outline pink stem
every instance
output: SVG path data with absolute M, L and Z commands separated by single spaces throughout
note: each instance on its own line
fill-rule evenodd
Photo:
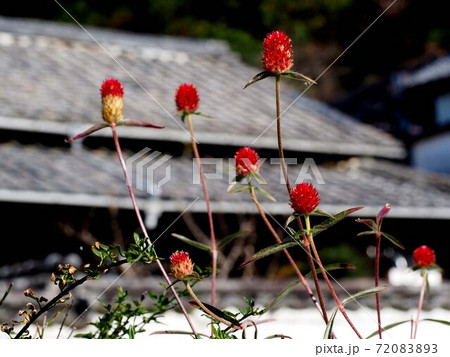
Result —
M 423 273 L 423 281 L 420 294 L 418 309 L 417 317 L 416 317 L 414 329 L 413 339 L 416 339 L 417 332 L 419 321 L 419 319 L 422 308 L 424 298 L 424 294 L 426 289 L 427 275 L 426 273 Z
M 376 236 L 376 248 L 375 269 L 375 287 L 379 287 L 379 279 L 380 271 L 379 273 L 380 261 L 380 252 L 381 238 L 381 234 L 377 233 Z M 376 296 L 376 306 L 377 310 L 378 328 L 379 338 L 382 339 L 381 313 L 380 295 L 377 291 Z
M 212 276 L 211 299 L 211 305 L 215 306 L 216 279 L 217 271 L 217 249 L 214 229 L 212 213 L 210 205 L 210 201 L 208 193 L 207 186 L 203 171 L 195 137 L 191 117 L 188 113 L 187 118 L 192 144 L 192 146 L 199 170 L 204 196 L 206 203 L 210 229 L 211 244 L 212 262 Z
M 143 233 L 147 239 L 150 245 L 153 245 L 148 234 L 137 204 L 130 178 L 128 174 L 125 162 L 123 158 L 122 152 L 119 141 L 118 137 L 116 124 L 112 123 L 111 125 L 114 141 L 119 159 L 125 178 L 126 184 L 128 188 L 131 200 L 140 226 Z M 164 278 L 169 286 L 171 286 L 171 290 L 181 309 L 184 315 L 194 334 L 197 335 L 195 328 L 177 293 L 170 280 L 170 279 L 160 261 L 161 260 L 157 260 L 156 262 Z

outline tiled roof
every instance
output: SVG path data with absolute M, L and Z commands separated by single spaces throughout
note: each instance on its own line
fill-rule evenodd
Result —
M 450 56 L 446 56 L 429 63 L 418 69 L 413 71 L 403 71 L 396 73 L 393 79 L 393 84 L 396 90 L 403 90 L 447 78 L 450 78 Z
M 2 82 L 0 89 L 0 128 L 46 132 L 69 135 L 100 120 L 99 86 L 105 78 L 112 76 L 123 82 L 125 89 L 125 116 L 139 119 L 145 119 L 166 127 L 161 131 L 144 131 L 133 128 L 121 128 L 123 137 L 189 142 L 190 138 L 178 118 L 171 117 L 175 111 L 173 94 L 179 83 L 188 82 L 197 85 L 201 99 L 200 110 L 213 116 L 213 119 L 195 118 L 196 135 L 199 142 L 212 144 L 251 145 L 266 148 L 276 148 L 275 130 L 274 85 L 270 80 L 259 82 L 243 91 L 243 85 L 260 70 L 245 64 L 222 43 L 214 40 L 200 40 L 135 34 L 88 28 L 89 34 L 76 25 L 72 25 L 0 18 L 0 75 Z M 358 122 L 338 111 L 304 96 L 296 100 L 303 89 L 295 90 L 282 80 L 282 110 L 288 109 L 282 116 L 286 150 L 349 155 L 361 155 L 397 158 L 404 156 L 404 148 L 399 141 L 375 128 Z
M 87 150 L 80 147 L 71 149 L 51 148 L 35 145 L 25 146 L 12 142 L 0 144 L 0 156 L 8 159 L 0 161 L 0 201 L 102 207 L 114 206 L 126 209 L 132 209 L 116 154 L 108 150 Z M 422 173 L 407 167 L 381 160 L 352 158 L 348 160 L 317 167 L 325 183 L 318 185 L 321 196 L 321 208 L 332 213 L 354 206 L 365 206 L 358 216 L 374 216 L 385 203 L 392 203 L 391 217 L 448 218 L 450 214 L 450 178 Z M 172 158 L 155 170 L 154 182 L 159 182 L 169 172 L 171 179 L 151 196 L 136 189 L 141 209 L 147 212 L 147 219 L 154 219 L 164 212 L 178 212 L 188 209 L 195 212 L 206 212 L 200 183 L 193 179 L 195 164 L 188 158 Z M 233 161 L 220 161 L 224 174 L 220 179 L 208 179 L 208 187 L 214 212 L 233 213 L 257 212 L 249 196 L 246 192 L 226 194 L 230 176 L 227 170 L 232 170 Z M 264 207 L 272 214 L 288 215 L 292 212 L 287 202 L 285 186 L 280 179 L 280 168 L 268 159 L 261 165 L 261 173 L 269 184 L 262 186 L 277 199 L 276 204 L 261 198 Z M 291 179 L 294 183 L 302 169 L 300 165 L 289 165 Z M 205 165 L 205 172 L 210 175 L 216 172 L 216 167 Z M 307 170 L 314 180 L 318 177 L 312 170 Z M 125 156 L 129 158 L 133 153 L 126 152 Z

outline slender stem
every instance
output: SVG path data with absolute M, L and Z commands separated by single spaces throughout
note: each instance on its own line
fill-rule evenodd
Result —
M 380 263 L 380 252 L 381 238 L 381 234 L 377 232 L 376 237 L 376 248 L 375 269 L 375 287 L 379 287 Z M 376 296 L 376 306 L 377 310 L 378 328 L 379 338 L 382 339 L 382 335 L 381 314 L 381 310 L 380 295 L 377 291 Z
M 124 175 L 126 183 L 136 216 L 138 220 L 139 224 L 144 235 L 147 239 L 150 247 L 152 244 L 139 210 L 132 185 L 126 166 L 123 156 L 118 137 L 116 124 L 112 122 L 111 127 L 114 141 L 117 153 Z M 194 334 L 196 335 L 197 333 L 194 326 L 177 293 L 171 282 L 169 277 L 159 259 L 156 262 L 165 280 L 170 287 L 173 294 L 179 305 L 181 310 L 184 315 Z
M 324 268 L 314 243 L 313 236 L 311 231 L 309 219 L 309 215 L 305 215 L 305 220 L 308 233 L 308 239 L 311 245 L 312 250 L 317 263 L 319 267 L 331 293 L 336 303 L 338 308 L 350 326 L 361 340 L 363 338 L 352 322 L 347 314 L 343 305 L 339 299 L 329 279 L 326 271 Z
M 195 140 L 194 131 L 190 114 L 187 114 L 187 118 L 191 139 L 193 151 L 199 168 L 200 175 L 204 196 L 206 203 L 208 217 L 209 221 L 211 242 L 212 266 L 212 276 L 211 299 L 211 305 L 215 305 L 216 280 L 217 270 L 217 249 L 212 214 L 206 181 L 204 175 L 198 150 L 196 141 Z
M 60 299 L 66 295 L 71 291 L 88 280 L 88 276 L 86 275 L 80 279 L 69 285 L 65 288 L 38 311 L 35 315 L 31 316 L 30 321 L 24 325 L 14 338 L 19 339 L 37 319 L 43 314 L 52 308 Z
M 208 309 L 198 298 L 187 281 L 184 281 L 187 290 L 191 296 L 204 312 L 229 327 L 240 330 L 246 328 L 242 326 L 238 326 L 234 325 L 227 321 L 221 318 Z
M 289 195 L 291 191 L 291 186 L 288 174 L 287 167 L 285 160 L 282 139 L 281 115 L 280 100 L 280 76 L 276 76 L 275 79 L 276 104 L 277 126 L 277 136 L 279 155 L 281 163 L 281 166 L 285 180 L 286 188 Z M 328 318 L 325 304 L 322 291 L 320 285 L 308 240 L 305 234 L 303 234 L 303 238 L 305 243 L 305 247 L 307 255 L 307 259 L 312 273 L 315 286 L 322 311 L 322 315 L 324 319 L 325 323 L 328 323 Z M 303 230 L 303 226 L 300 217 L 297 219 L 300 229 Z
M 275 77 L 276 93 L 276 104 L 277 126 L 277 131 L 278 147 L 280 160 L 283 173 L 285 180 L 288 193 L 291 191 L 291 187 L 288 175 L 287 167 L 285 161 L 283 148 L 282 141 L 281 115 L 280 102 L 280 77 L 279 75 Z
M 417 332 L 419 321 L 420 314 L 422 309 L 425 291 L 426 290 L 427 274 L 425 271 L 423 274 L 422 272 L 423 281 L 421 289 L 418 307 L 417 317 L 416 317 L 414 329 L 413 339 L 416 339 Z
M 321 308 L 323 312 L 323 315 L 325 323 L 328 323 L 328 317 L 327 315 L 325 303 L 322 291 L 316 270 L 310 244 L 308 239 L 305 234 L 304 237 L 304 246 L 307 254 L 308 263 L 310 267 L 313 277 L 313 279 L 316 289 Z M 301 222 L 300 218 L 300 216 L 297 220 Z M 301 224 L 300 228 L 301 230 L 303 226 Z
M 12 283 L 11 282 L 7 290 L 4 294 L 3 296 L 0 300 L 0 306 L 2 305 L 6 298 L 9 294 L 10 293 L 12 288 L 15 285 Z
M 309 296 L 321 315 L 322 315 L 326 323 L 328 323 L 328 318 L 323 315 L 323 309 L 319 305 L 307 281 L 302 274 L 294 260 L 290 254 L 287 249 L 282 249 L 288 259 L 291 265 L 294 269 L 300 281 L 305 288 Z M 250 194 L 263 220 L 274 237 L 278 243 L 282 243 L 282 241 L 265 214 L 255 194 L 254 188 L 249 180 L 249 188 Z

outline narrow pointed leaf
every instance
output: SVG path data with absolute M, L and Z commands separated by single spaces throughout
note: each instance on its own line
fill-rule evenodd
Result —
M 288 225 L 298 218 L 299 214 L 297 213 L 295 213 L 292 215 L 287 219 L 285 224 L 284 227 L 288 227 Z
M 256 190 L 259 192 L 265 197 L 270 200 L 274 202 L 276 202 L 276 199 L 263 189 L 259 186 L 256 186 L 255 189 Z
M 276 76 L 272 73 L 267 71 L 262 71 L 256 75 L 249 81 L 246 83 L 243 89 L 245 89 L 249 86 L 257 82 L 270 76 Z
M 401 321 L 390 324 L 382 328 L 383 331 L 386 331 L 390 329 L 405 323 L 411 322 L 412 321 L 408 319 L 408 320 Z M 378 329 L 372 333 L 365 338 L 368 339 L 375 336 L 379 334 L 379 330 Z
M 384 232 L 381 232 L 382 236 L 389 240 L 392 243 L 398 247 L 402 249 L 405 249 L 404 245 L 401 243 L 395 238 L 391 235 Z
M 325 271 L 330 271 L 344 269 L 356 269 L 356 266 L 350 264 L 344 263 L 333 263 L 335 264 L 331 264 L 324 266 Z M 312 276 L 312 272 L 307 272 L 309 273 L 305 274 L 305 278 L 313 277 Z M 320 268 L 317 268 L 316 271 L 317 274 L 321 274 L 322 273 Z
M 292 290 L 301 282 L 299 281 L 295 281 L 290 284 L 277 295 L 265 309 L 265 311 L 269 311 L 271 309 L 281 300 Z
M 378 286 L 380 287 L 376 287 L 361 291 L 358 292 L 350 296 L 342 301 L 342 305 L 344 305 L 349 302 L 363 297 L 373 295 L 378 293 L 387 289 L 387 287 L 385 286 Z M 324 334 L 324 338 L 327 339 L 331 339 L 332 337 L 332 331 L 336 314 L 340 310 L 336 307 L 331 314 L 327 325 Z
M 364 207 L 355 207 L 343 211 L 326 220 L 320 224 L 317 225 L 313 227 L 313 230 L 318 232 L 316 234 L 334 225 L 352 213 L 363 208 Z
M 100 123 L 92 126 L 86 130 L 79 134 L 78 134 L 71 138 L 65 140 L 66 143 L 70 143 L 74 141 L 89 135 L 97 131 L 109 126 L 109 124 L 104 123 Z
M 337 313 L 340 310 L 336 307 L 333 311 L 331 315 L 329 316 L 329 320 L 326 326 L 326 328 L 324 334 L 324 339 L 331 339 L 332 337 L 332 331 L 334 323 Z
M 172 236 L 196 248 L 209 252 L 211 251 L 211 249 L 210 247 L 198 242 L 192 240 L 182 235 L 174 233 L 172 233 Z
M 239 232 L 229 235 L 222 239 L 217 245 L 218 248 L 221 248 L 228 244 L 232 241 L 239 237 L 244 235 L 248 233 L 248 231 L 239 231 Z
M 298 72 L 290 71 L 289 71 L 282 73 L 281 76 L 296 80 L 298 80 L 313 84 L 318 84 L 314 80 Z
M 236 193 L 244 191 L 248 191 L 249 189 L 249 187 L 247 186 L 239 186 L 241 187 L 231 188 L 231 190 L 229 186 L 229 189 L 226 191 L 229 193 Z
M 149 334 L 149 336 L 153 335 L 168 334 L 187 335 L 195 336 L 195 334 L 191 331 L 173 330 L 162 330 L 160 331 L 155 331 Z M 209 338 L 209 336 L 201 333 L 199 333 L 198 336 L 202 336 L 208 338 Z
M 376 294 L 383 291 L 387 289 L 387 286 L 377 286 L 379 287 L 375 287 L 360 291 L 348 297 L 342 301 L 342 304 L 346 305 L 345 304 L 353 300 L 355 300 L 364 297 Z
M 317 208 L 311 213 L 322 216 L 332 217 L 334 216 L 329 213 L 323 210 Z
M 374 220 L 370 219 L 365 219 L 357 218 L 355 221 L 358 223 L 362 223 L 369 227 L 371 230 L 375 232 L 378 231 L 378 228 Z
M 377 234 L 373 231 L 363 231 L 365 232 L 361 232 L 356 235 L 358 236 L 372 235 Z
M 165 127 L 161 126 L 155 125 L 148 122 L 142 120 L 130 119 L 124 119 L 122 120 L 121 120 L 116 124 L 121 125 L 129 126 L 142 127 L 146 127 L 159 129 L 163 129 Z
M 450 326 L 450 321 L 442 320 L 434 319 L 426 318 L 428 319 L 423 319 L 420 321 L 429 321 L 438 323 L 443 324 L 449 326 Z
M 214 314 L 220 318 L 229 322 L 236 326 L 240 326 L 240 322 L 228 314 L 227 314 L 221 310 L 213 306 L 203 302 L 201 303 Z M 194 307 L 201 309 L 201 305 L 200 307 L 195 301 L 190 301 L 189 304 Z M 206 310 L 204 312 L 207 314 Z
M 207 118 L 213 118 L 212 116 L 205 114 L 201 112 L 196 112 L 192 114 L 194 115 L 201 116 Z
M 246 261 L 239 266 L 239 269 L 243 268 L 243 267 L 251 262 L 258 260 L 285 249 L 295 246 L 299 246 L 297 242 L 290 242 L 286 243 L 283 243 L 274 245 L 263 249 L 252 256 Z
M 263 177 L 262 176 L 262 175 L 257 172 L 252 172 L 248 175 L 251 177 L 255 178 L 259 184 L 265 184 L 267 183 Z

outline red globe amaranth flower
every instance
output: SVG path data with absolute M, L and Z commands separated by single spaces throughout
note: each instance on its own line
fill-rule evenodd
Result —
M 308 214 L 316 209 L 320 202 L 320 197 L 318 192 L 316 188 L 312 184 L 306 183 L 301 183 L 291 190 L 290 195 L 290 204 L 294 211 L 298 212 L 302 214 Z
M 259 169 L 259 155 L 252 149 L 248 147 L 245 147 L 238 150 L 235 155 L 235 162 L 236 174 L 240 176 L 246 176 L 251 173 L 257 172 Z
M 423 245 L 414 250 L 413 255 L 413 261 L 414 265 L 423 268 L 425 268 L 435 263 L 436 261 L 434 250 L 425 245 Z
M 264 40 L 263 45 L 262 60 L 263 68 L 267 71 L 278 75 L 290 70 L 293 65 L 293 53 L 291 43 L 291 39 L 283 32 L 275 31 L 268 34 Z
M 179 86 L 176 91 L 175 99 L 177 110 L 189 113 L 194 113 L 198 109 L 199 103 L 199 98 L 196 87 L 188 83 L 184 83 Z
M 170 268 L 172 273 L 174 277 L 180 280 L 184 278 L 193 274 L 194 265 L 189 257 L 189 253 L 182 251 L 176 251 L 171 255 L 169 259 L 171 264 Z
M 117 80 L 113 78 L 109 78 L 104 81 L 101 87 L 102 107 L 102 116 L 105 121 L 109 123 L 115 123 L 123 118 L 123 102 L 124 90 L 122 84 Z

